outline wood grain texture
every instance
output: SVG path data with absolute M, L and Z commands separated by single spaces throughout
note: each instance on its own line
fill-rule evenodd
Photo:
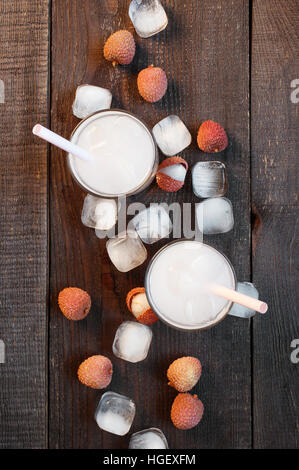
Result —
M 171 448 L 242 448 L 251 446 L 250 375 L 250 329 L 247 321 L 230 318 L 212 330 L 194 334 L 178 332 L 160 323 L 153 327 L 154 339 L 148 359 L 136 365 L 113 358 L 111 347 L 116 329 L 123 320 L 131 318 L 125 307 L 125 295 L 133 287 L 143 285 L 145 265 L 125 275 L 116 271 L 108 259 L 104 241 L 99 241 L 92 231 L 82 226 L 80 216 L 84 195 L 69 176 L 63 152 L 51 148 L 51 251 L 50 374 L 50 448 L 127 448 L 127 440 L 99 431 L 92 415 L 102 393 L 84 388 L 76 379 L 76 370 L 81 361 L 92 354 L 101 353 L 111 358 L 114 365 L 114 376 L 109 389 L 130 396 L 137 403 L 137 413 L 132 432 L 154 425 L 164 430 Z M 233 202 L 237 226 L 232 233 L 205 240 L 220 249 L 232 259 L 240 280 L 248 280 L 250 276 L 250 216 L 249 89 L 249 1 L 228 1 L 224 8 L 219 1 L 164 1 L 170 19 L 168 28 L 158 35 L 146 40 L 137 38 L 137 54 L 131 66 L 114 68 L 102 58 L 102 47 L 107 37 L 117 29 L 126 28 L 134 32 L 127 14 L 129 1 L 108 2 L 68 0 L 62 2 L 54 0 L 52 20 L 52 101 L 51 124 L 53 130 L 68 136 L 78 121 L 70 113 L 76 87 L 84 82 L 111 88 L 114 97 L 113 106 L 134 112 L 151 126 L 169 114 L 178 114 L 192 131 L 194 144 L 182 154 L 192 166 L 198 160 L 211 158 L 198 151 L 194 140 L 200 121 L 210 118 L 219 121 L 228 131 L 231 143 L 228 149 L 217 157 L 227 164 L 230 184 L 228 196 Z M 198 355 L 203 362 L 203 376 L 195 391 L 206 405 L 206 413 L 201 425 L 187 433 L 176 430 L 170 422 L 170 408 L 176 393 L 167 386 L 166 371 L 169 364 L 180 355 Z M 57 308 L 57 292 L 69 284 L 86 289 L 93 298 L 92 311 L 85 321 L 74 324 L 64 319 Z M 138 71 L 152 63 L 164 68 L 169 78 L 169 89 L 162 101 L 153 105 L 144 102 L 137 92 L 136 80 Z M 199 202 L 192 194 L 190 173 L 184 190 L 172 195 L 162 192 L 154 185 L 145 193 L 130 199 L 139 202 Z M 149 257 L 166 242 L 148 247 Z
M 258 317 L 254 319 L 253 340 L 254 404 L 254 446 L 258 448 L 298 448 L 299 443 L 298 392 L 299 382 L 298 365 L 292 364 L 290 358 L 291 350 L 290 345 L 292 340 L 298 337 L 298 304 L 296 276 L 296 266 L 298 259 L 296 244 L 298 237 L 298 127 L 299 105 L 291 102 L 291 80 L 298 78 L 299 2 L 295 0 L 287 2 L 254 0 L 253 5 L 252 79 L 252 198 L 260 217 L 259 224 L 258 237 L 255 241 L 256 251 L 253 260 L 253 279 L 264 299 L 269 301 L 269 314 L 264 318 Z
M 48 0 L 21 0 L 17 2 L 0 1 L 1 55 L 0 76 L 5 85 L 5 104 L 0 104 L 1 162 L 0 197 L 0 262 L 1 266 L 0 335 L 6 346 L 6 363 L 0 365 L 0 448 L 43 448 L 47 446 L 47 265 L 48 260 L 47 247 L 47 146 L 33 138 L 31 131 L 34 123 L 40 119 L 47 124 L 48 60 Z

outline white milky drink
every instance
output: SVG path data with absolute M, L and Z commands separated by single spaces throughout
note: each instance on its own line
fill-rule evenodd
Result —
M 157 169 L 158 161 L 156 145 L 149 129 L 136 117 L 123 111 L 115 110 L 109 110 L 96 113 L 81 122 L 72 135 L 71 141 L 89 152 L 93 158 L 91 162 L 79 159 L 69 154 L 68 159 L 71 172 L 76 181 L 90 193 L 96 195 L 110 197 L 133 194 L 143 189 L 152 181 Z
M 208 288 L 209 283 L 218 284 L 235 290 L 236 281 L 233 269 L 227 258 L 215 249 L 198 241 L 181 240 L 170 244 L 158 252 L 151 262 L 147 271 L 145 283 L 147 296 L 151 306 L 161 319 L 172 326 L 183 329 L 193 330 L 205 328 L 212 326 L 225 317 L 231 307 L 232 303 L 211 293 Z

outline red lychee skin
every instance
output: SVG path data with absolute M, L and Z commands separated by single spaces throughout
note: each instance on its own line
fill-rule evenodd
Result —
M 88 314 L 90 310 L 91 306 L 91 299 L 88 293 L 83 290 L 79 288 L 70 287 L 66 288 L 59 293 L 58 299 L 58 303 L 61 311 L 66 318 L 73 321 L 78 321 L 84 319 Z
M 126 65 L 130 64 L 133 60 L 135 55 L 136 49 L 135 41 L 133 35 L 129 31 L 125 30 L 120 30 L 111 35 L 107 40 L 104 46 L 104 55 L 105 59 L 111 62 L 114 66 L 118 64 L 122 65 Z
M 153 103 L 159 101 L 165 94 L 167 90 L 168 84 L 166 73 L 160 68 L 152 65 L 147 68 L 142 70 L 138 75 L 137 84 L 140 95 L 142 96 L 144 100 Z
M 201 362 L 197 358 L 189 356 L 185 356 L 187 357 L 182 357 L 172 362 L 167 371 L 167 376 L 169 381 L 168 385 L 174 388 L 180 392 L 187 392 L 191 390 L 196 384 L 199 380 L 201 376 L 202 371 L 202 367 Z
M 188 393 L 179 393 L 173 403 L 171 410 L 171 419 L 175 427 L 182 430 L 186 430 L 191 429 L 199 424 L 203 416 L 204 411 L 204 407 L 202 403 L 198 398 L 197 395 L 192 395 Z
M 188 170 L 188 164 L 185 160 L 178 156 L 174 156 L 166 159 L 161 163 L 159 167 L 157 172 L 156 179 L 158 186 L 163 190 L 169 192 L 175 192 L 181 189 L 184 185 L 184 181 L 178 181 L 163 173 L 159 173 L 160 170 L 169 166 L 177 164 L 182 164 L 186 169 L 186 173 Z
M 198 132 L 197 141 L 199 148 L 203 151 L 207 153 L 215 153 L 220 152 L 226 149 L 228 145 L 228 138 L 226 133 L 224 129 L 221 125 L 216 122 L 208 120 L 201 125 Z
M 159 319 L 153 311 L 153 310 L 149 308 L 149 309 L 144 312 L 137 317 L 139 318 L 136 318 L 138 322 L 147 325 L 151 325 L 157 323 Z M 145 288 L 143 287 L 138 287 L 133 289 L 127 294 L 126 301 L 127 306 L 130 312 L 132 313 L 131 304 L 134 296 L 141 293 L 145 293 Z
M 78 378 L 81 383 L 91 388 L 96 389 L 101 389 L 105 388 L 110 384 L 112 377 L 113 369 L 111 361 L 105 356 L 97 355 L 98 356 L 93 356 L 84 361 L 78 368 Z

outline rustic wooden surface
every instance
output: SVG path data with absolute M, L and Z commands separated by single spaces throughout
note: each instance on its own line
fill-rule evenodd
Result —
M 127 448 L 128 440 L 100 431 L 92 416 L 102 393 L 85 388 L 76 379 L 77 366 L 90 355 L 100 353 L 110 356 L 114 365 L 114 374 L 110 389 L 135 399 L 137 410 L 132 432 L 152 426 L 163 428 L 172 449 L 197 448 L 253 448 L 298 447 L 298 367 L 290 362 L 290 342 L 298 336 L 295 299 L 295 225 L 298 206 L 295 177 L 299 104 L 290 102 L 290 84 L 298 72 L 299 1 L 250 0 L 169 0 L 164 2 L 169 18 L 168 29 L 149 39 L 138 39 L 137 55 L 131 66 L 114 68 L 103 59 L 101 51 L 106 38 L 117 29 L 133 29 L 127 14 L 129 0 L 40 0 L 4 2 L 0 0 L 1 50 L 0 78 L 7 86 L 6 104 L 0 106 L 2 117 L 0 245 L 1 273 L 0 335 L 7 347 L 7 364 L 0 364 L 0 448 Z M 135 365 L 113 358 L 111 347 L 117 326 L 130 316 L 124 304 L 126 294 L 132 287 L 143 285 L 145 265 L 125 275 L 116 271 L 108 260 L 104 242 L 97 239 L 92 231 L 81 225 L 80 215 L 85 194 L 73 181 L 68 171 L 63 152 L 35 140 L 30 133 L 33 123 L 40 121 L 67 137 L 79 121 L 70 113 L 75 90 L 83 82 L 111 88 L 114 106 L 134 112 L 151 126 L 169 114 L 179 114 L 193 133 L 193 144 L 182 154 L 192 166 L 199 159 L 210 160 L 209 156 L 199 152 L 195 143 L 196 130 L 202 120 L 213 119 L 223 124 L 231 138 L 228 149 L 216 157 L 228 166 L 229 196 L 233 204 L 236 222 L 234 232 L 215 237 L 206 237 L 206 241 L 222 250 L 233 262 L 239 280 L 254 280 L 263 298 L 270 303 L 270 314 L 249 321 L 230 317 L 213 329 L 198 333 L 187 334 L 173 330 L 160 323 L 153 326 L 154 340 L 147 361 Z M 171 424 L 168 413 L 176 393 L 166 386 L 165 372 L 171 361 L 181 355 L 199 356 L 205 369 L 196 390 L 206 407 L 204 419 L 198 427 L 188 432 L 177 431 Z M 144 102 L 136 92 L 137 71 L 152 63 L 162 66 L 170 79 L 168 92 L 161 102 L 153 105 Z M 72 324 L 61 315 L 57 306 L 57 293 L 68 284 L 88 290 L 93 300 L 92 311 L 84 321 Z M 170 196 L 154 186 L 131 201 L 196 202 L 189 175 L 184 190 Z M 151 256 L 165 242 L 147 248 Z

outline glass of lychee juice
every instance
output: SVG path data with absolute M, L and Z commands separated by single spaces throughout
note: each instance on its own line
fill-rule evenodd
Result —
M 76 182 L 89 193 L 98 196 L 110 198 L 133 195 L 145 189 L 152 181 L 156 173 L 158 165 L 158 154 L 156 144 L 149 128 L 139 119 L 132 114 L 121 110 L 104 110 L 93 114 L 81 121 L 72 134 L 71 142 L 88 151 L 92 158 L 88 161 L 82 160 L 68 153 L 68 162 L 71 173 Z
M 236 278 L 234 270 L 230 262 L 224 255 L 214 248 L 199 241 L 182 239 L 172 242 L 163 248 L 154 256 L 149 265 L 146 273 L 145 284 L 146 293 L 150 306 L 161 319 L 170 326 L 184 330 L 202 330 L 213 326 L 224 319 L 234 303 L 212 293 L 209 288 L 209 284 L 217 284 L 230 289 L 236 289 Z

